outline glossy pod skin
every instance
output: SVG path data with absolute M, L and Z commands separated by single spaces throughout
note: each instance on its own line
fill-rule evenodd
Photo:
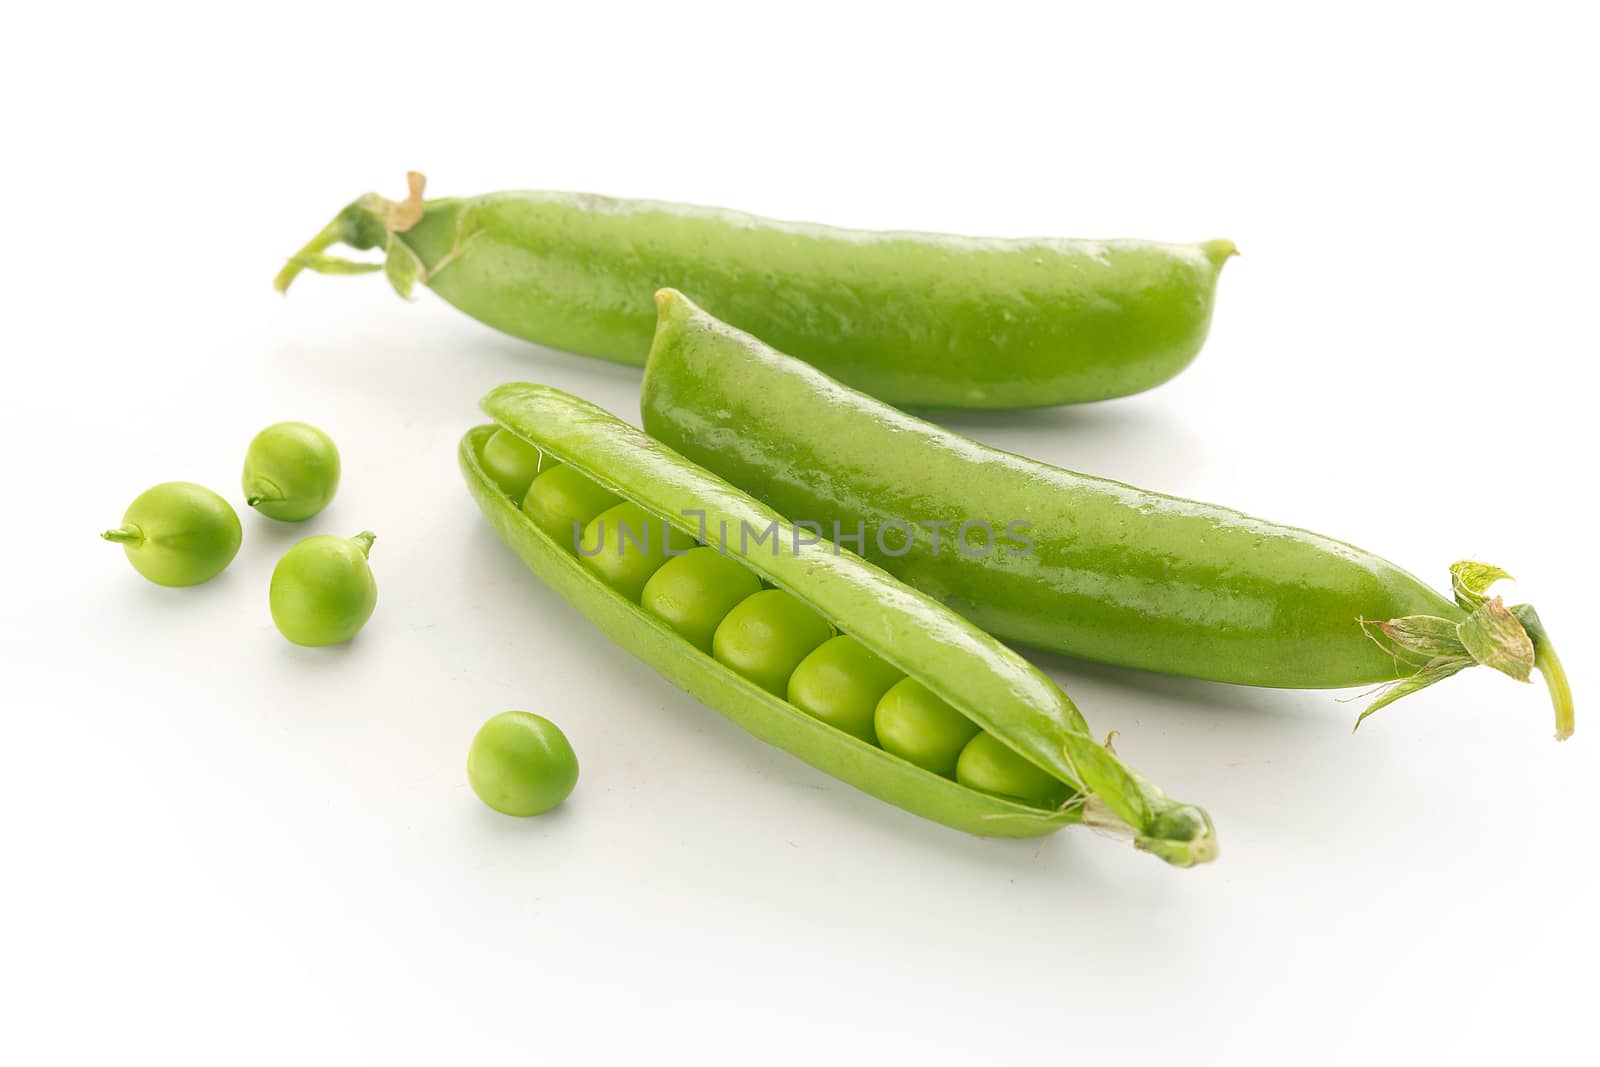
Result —
M 643 424 L 649 434 L 788 516 L 852 534 L 864 524 L 863 555 L 1001 638 L 1102 662 L 1245 685 L 1297 688 L 1349 687 L 1407 679 L 1398 696 L 1473 662 L 1493 663 L 1502 648 L 1477 646 L 1480 657 L 1468 658 L 1453 634 L 1485 601 L 1482 588 L 1458 590 L 1458 604 L 1372 553 L 1314 533 L 1072 472 L 997 450 L 888 407 L 714 318 L 677 292 L 662 291 L 658 331 L 642 387 Z M 1552 685 L 1563 729 L 1570 731 L 1570 700 L 1558 664 L 1530 608 L 1517 611 L 1535 647 L 1509 623 L 1503 645 L 1517 644 L 1516 678 L 1537 665 Z M 962 523 L 985 522 L 996 532 L 988 552 L 977 526 L 965 552 L 957 541 Z M 1439 629 L 1420 641 L 1406 626 L 1420 617 Z M 904 554 L 896 522 L 910 526 L 911 546 Z
M 1130 835 L 1137 846 L 1181 867 L 1208 861 L 1217 851 L 1209 819 L 1199 809 L 1169 800 L 1091 738 L 1082 717 L 1060 689 L 1024 660 L 953 613 L 858 558 L 805 538 L 790 552 L 796 531 L 774 512 L 595 406 L 547 387 L 514 383 L 491 392 L 482 405 L 497 424 L 468 431 L 458 453 L 468 487 L 498 534 L 542 580 L 587 616 L 601 631 L 673 682 L 759 738 L 868 793 L 924 817 L 979 835 L 1036 837 L 1077 821 Z M 552 538 L 484 473 L 479 456 L 496 429 L 511 432 L 641 509 L 729 555 L 928 688 L 1066 787 L 1085 795 L 1051 808 L 982 793 L 923 769 L 823 722 L 724 665 L 599 578 L 568 546 Z M 765 530 L 773 523 L 785 550 L 741 552 L 737 530 Z
M 516 192 L 422 202 L 420 177 L 413 176 L 413 199 L 393 204 L 372 193 L 350 205 L 286 267 L 276 283 L 284 290 L 301 268 L 347 273 L 360 267 L 322 254 L 333 243 L 386 250 L 386 270 L 402 293 L 418 280 L 458 309 L 507 334 L 572 352 L 640 366 L 645 362 L 656 318 L 649 295 L 664 284 L 678 287 L 718 314 L 852 385 L 896 405 L 953 408 L 1023 408 L 1092 401 L 1144 391 L 1172 378 L 1195 358 L 1208 332 L 1217 278 L 1235 246 L 1224 239 L 1189 245 L 1130 240 L 989 239 L 902 232 L 870 232 L 777 221 L 719 209 L 568 193 Z

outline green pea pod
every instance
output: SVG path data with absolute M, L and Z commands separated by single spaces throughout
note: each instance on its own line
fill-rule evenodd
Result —
M 1558 739 L 1573 732 L 1572 696 L 1555 651 L 1531 607 L 1507 607 L 1486 591 L 1505 571 L 1466 561 L 1453 567 L 1455 603 L 1385 559 L 1318 534 L 1072 472 L 990 448 L 889 407 L 730 327 L 671 290 L 659 294 L 660 322 L 644 380 L 641 406 L 645 430 L 685 456 L 790 516 L 847 532 L 866 557 L 1003 639 L 1112 664 L 1233 683 L 1291 689 L 1387 685 L 1367 713 L 1477 663 L 1525 681 L 1539 669 L 1555 703 Z
M 1235 246 L 1224 239 L 1185 246 L 1133 240 L 985 239 L 901 232 L 867 232 L 777 221 L 716 209 L 568 193 L 516 192 L 423 202 L 421 175 L 412 174 L 410 197 L 397 203 L 369 193 L 348 206 L 282 269 L 275 284 L 284 291 L 302 269 L 342 275 L 381 268 L 326 255 L 333 244 L 385 251 L 384 272 L 403 296 L 419 282 L 467 314 L 512 336 L 602 359 L 643 366 L 655 324 L 650 294 L 665 284 L 685 290 L 713 311 L 864 391 L 898 405 L 961 408 L 1026 408 L 1097 400 L 1140 392 L 1168 380 L 1193 361 L 1208 332 L 1217 278 Z
M 490 392 L 482 405 L 498 426 L 666 523 L 728 553 L 945 700 L 1032 763 L 1071 787 L 1076 795 L 1058 808 L 1040 807 L 977 791 L 923 769 L 817 719 L 731 670 L 601 580 L 519 508 L 481 465 L 482 449 L 497 426 L 476 427 L 461 441 L 460 462 L 468 486 L 497 533 L 541 579 L 585 614 L 600 630 L 667 678 L 759 738 L 880 799 L 954 828 L 989 836 L 1029 838 L 1080 822 L 1130 836 L 1136 846 L 1180 867 L 1208 861 L 1217 853 L 1210 819 L 1200 808 L 1176 803 L 1127 769 L 1109 749 L 1093 740 L 1080 713 L 1061 690 L 1026 661 L 953 613 L 852 554 L 839 552 L 639 431 L 583 400 L 547 387 L 513 383 Z M 749 549 L 746 531 L 775 534 Z

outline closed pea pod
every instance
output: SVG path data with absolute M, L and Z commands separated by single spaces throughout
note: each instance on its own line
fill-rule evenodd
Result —
M 568 193 L 514 192 L 423 202 L 421 175 L 411 174 L 409 198 L 395 203 L 371 193 L 350 204 L 283 267 L 274 284 L 284 291 L 302 269 L 339 274 L 381 269 L 404 296 L 419 282 L 472 317 L 514 336 L 598 358 L 643 365 L 655 322 L 649 294 L 665 283 L 685 290 L 716 312 L 857 387 L 897 405 L 1011 409 L 1090 401 L 1148 390 L 1178 373 L 1196 356 L 1208 332 L 1217 279 L 1235 246 L 1225 239 L 1182 245 L 1133 240 L 993 239 L 906 232 L 870 232 L 771 220 L 719 209 Z M 359 264 L 329 256 L 326 249 L 339 244 L 385 251 L 384 264 Z
M 644 379 L 641 408 L 648 433 L 778 510 L 844 529 L 864 528 L 863 554 L 992 633 L 1010 641 L 1124 666 L 1240 684 L 1290 688 L 1333 688 L 1390 684 L 1366 713 L 1475 664 L 1489 665 L 1523 682 L 1540 670 L 1555 704 L 1558 739 L 1573 731 L 1573 700 L 1554 648 L 1530 605 L 1507 606 L 1488 591 L 1504 570 L 1466 561 L 1451 567 L 1453 597 L 1446 597 L 1392 563 L 1349 544 L 1212 505 L 1183 500 L 1076 473 L 993 449 L 885 405 L 707 314 L 678 292 L 662 291 L 660 325 Z M 953 533 L 976 522 L 996 530 L 986 552 L 959 551 Z M 872 532 L 897 525 L 910 539 L 894 535 L 886 550 Z
M 854 556 L 799 536 L 781 517 L 603 411 L 551 388 L 521 384 L 500 387 L 485 398 L 484 407 L 499 425 L 471 430 L 462 441 L 460 459 L 467 484 L 491 524 L 533 571 L 611 637 L 667 678 L 756 735 L 878 798 L 961 830 L 995 836 L 1037 836 L 1078 821 L 1125 833 L 1139 847 L 1181 866 L 1204 862 L 1216 854 L 1210 821 L 1201 810 L 1169 800 L 1091 738 L 1081 716 L 1062 691 L 1025 661 L 944 608 Z M 700 537 L 776 587 L 797 602 L 829 627 L 848 633 L 885 663 L 916 678 L 1059 783 L 1070 798 L 1058 804 L 1027 803 L 973 789 L 929 772 L 827 723 L 705 653 L 581 561 L 577 554 L 545 533 L 482 471 L 482 445 L 498 429 L 509 431 L 658 519 Z M 774 554 L 738 551 L 740 528 L 771 529 L 786 548 Z

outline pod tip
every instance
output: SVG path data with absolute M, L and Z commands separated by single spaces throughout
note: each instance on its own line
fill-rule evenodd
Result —
M 1230 258 L 1241 254 L 1236 244 L 1230 240 L 1220 238 L 1202 242 L 1200 246 L 1209 260 L 1215 265 L 1220 266 Z

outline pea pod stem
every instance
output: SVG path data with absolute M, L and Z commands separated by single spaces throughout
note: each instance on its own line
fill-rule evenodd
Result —
M 317 257 L 334 245 L 345 242 L 348 227 L 343 224 L 345 212 L 341 212 L 299 250 L 287 260 L 274 279 L 274 289 L 280 293 L 286 293 L 292 283 L 305 268 L 316 269 Z
M 363 556 L 369 556 L 372 548 L 375 542 L 376 536 L 372 531 L 362 531 L 350 539 L 357 544 L 362 552 Z
M 306 269 L 325 274 L 349 274 L 374 272 L 383 269 L 383 265 L 349 260 L 323 254 L 331 247 L 340 243 L 359 250 L 390 246 L 392 236 L 409 230 L 422 216 L 424 210 L 423 193 L 426 179 L 418 172 L 408 172 L 408 195 L 403 201 L 391 201 L 375 193 L 365 194 L 349 204 L 292 256 L 274 278 L 274 289 L 285 294 L 297 276 Z
M 1544 679 L 1554 707 L 1556 726 L 1556 740 L 1569 739 L 1575 730 L 1575 706 L 1568 678 L 1552 644 L 1547 641 L 1535 641 L 1536 665 Z
M 104 540 L 115 543 L 124 544 L 142 544 L 145 538 L 142 530 L 136 525 L 130 523 L 116 529 L 104 531 L 101 535 Z
M 1522 605 L 1512 611 L 1522 623 L 1532 641 L 1534 649 L 1534 666 L 1545 682 L 1554 709 L 1557 740 L 1567 740 L 1575 731 L 1575 704 L 1568 677 L 1552 643 L 1537 614 L 1531 606 Z
M 1412 616 L 1380 622 L 1358 620 L 1368 636 L 1394 658 L 1402 677 L 1381 687 L 1378 695 L 1357 720 L 1357 727 L 1369 716 L 1396 700 L 1478 665 L 1490 667 L 1518 681 L 1528 682 L 1535 670 L 1542 676 L 1554 707 L 1557 741 L 1569 739 L 1575 728 L 1575 705 L 1565 670 L 1535 609 L 1526 603 L 1506 608 L 1501 597 L 1488 595 L 1492 584 L 1512 577 L 1503 568 L 1465 559 L 1451 566 L 1452 587 L 1458 607 L 1468 615 L 1459 623 L 1433 616 Z

